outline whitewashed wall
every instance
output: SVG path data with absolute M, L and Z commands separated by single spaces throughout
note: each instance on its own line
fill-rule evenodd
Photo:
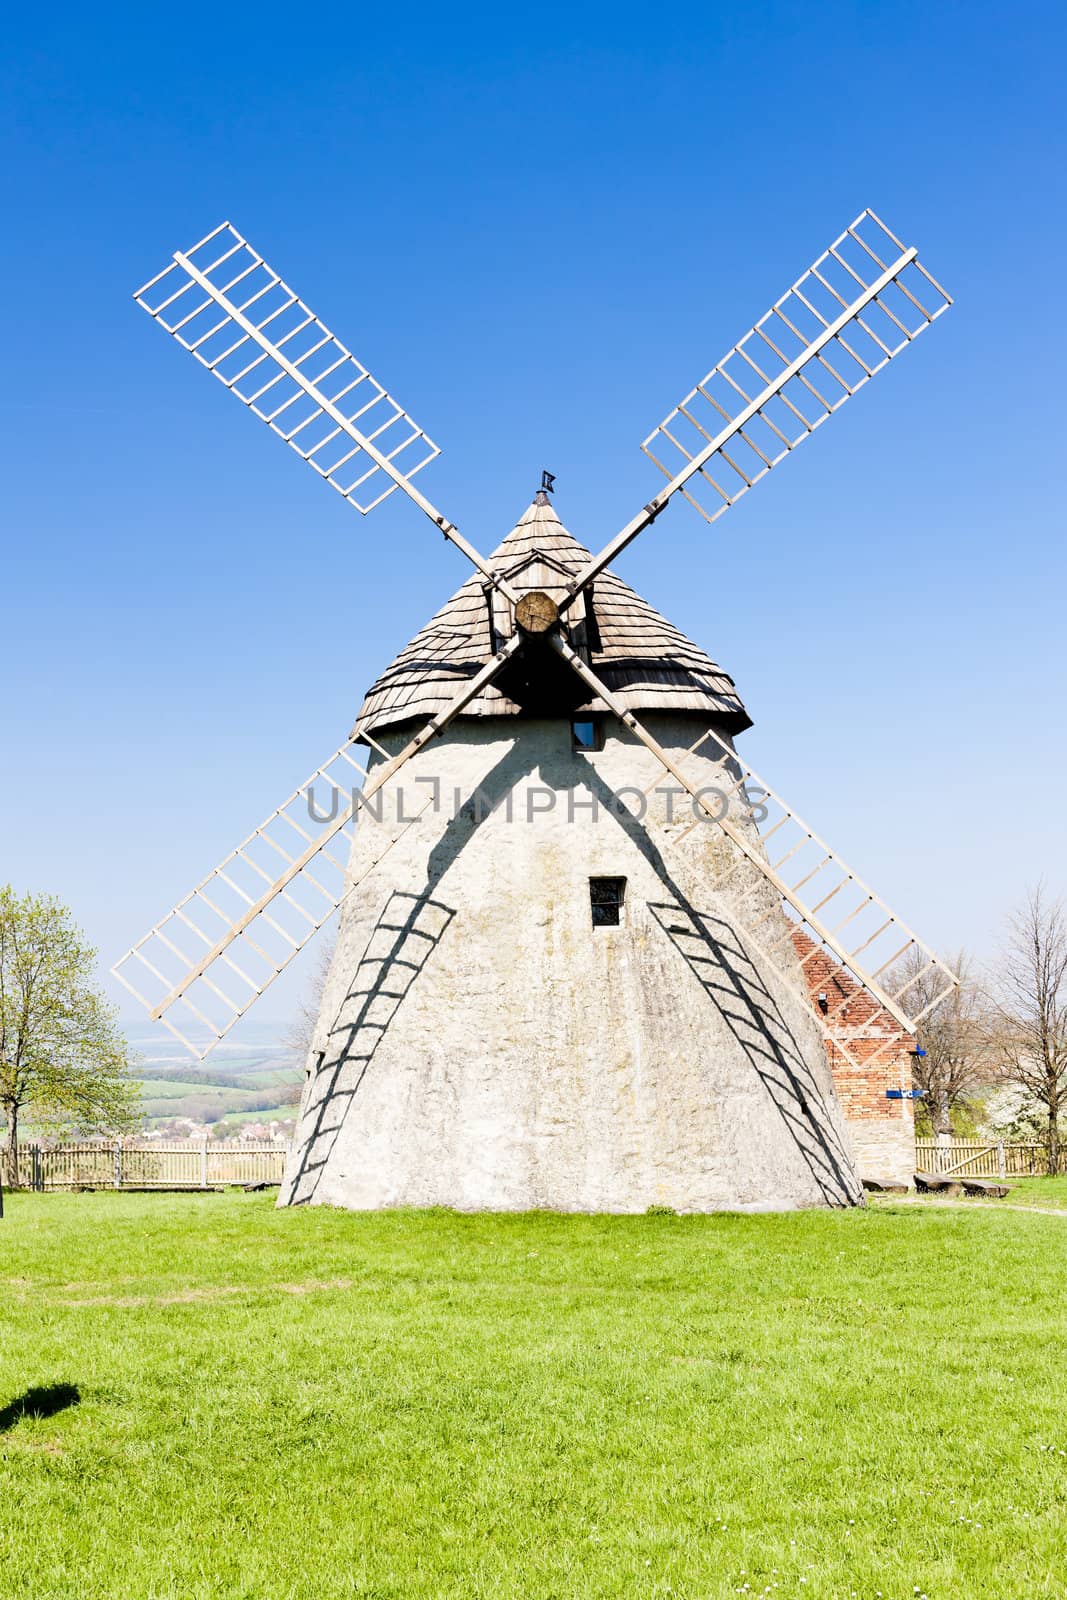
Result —
M 346 905 L 319 1021 L 301 1117 L 280 1203 L 328 1203 L 355 1208 L 443 1205 L 467 1208 L 641 1211 L 656 1203 L 694 1211 L 852 1204 L 861 1196 L 850 1148 L 815 1021 L 766 963 L 754 966 L 730 925 L 729 909 L 707 890 L 706 861 L 730 845 L 704 824 L 662 856 L 641 824 L 610 809 L 611 794 L 656 780 L 656 761 L 618 724 L 595 755 L 572 752 L 569 721 L 461 721 L 405 767 L 402 787 L 409 816 L 432 791 L 416 778 L 442 779 L 441 810 L 427 809 Z M 627 878 L 623 926 L 592 928 L 588 880 L 594 875 Z M 670 749 L 688 747 L 701 731 L 697 720 L 648 717 L 649 729 Z M 477 823 L 468 810 L 449 817 L 456 785 L 466 799 L 478 788 L 493 802 L 512 794 L 512 820 L 502 806 Z M 365 820 L 353 848 L 353 871 L 382 849 L 384 834 Z M 674 798 L 678 834 L 692 821 L 687 797 Z

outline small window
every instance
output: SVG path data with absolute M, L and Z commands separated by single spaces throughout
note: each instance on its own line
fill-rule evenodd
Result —
M 572 734 L 572 749 L 583 752 L 602 750 L 604 746 L 603 724 L 601 719 L 587 718 L 588 719 L 573 720 L 571 724 Z
M 592 922 L 593 927 L 612 926 L 620 926 L 626 879 L 622 878 L 597 877 L 589 879 Z

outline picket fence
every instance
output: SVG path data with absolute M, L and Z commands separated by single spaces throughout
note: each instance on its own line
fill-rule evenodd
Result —
M 287 1152 L 285 1144 L 238 1141 L 185 1141 L 132 1143 L 98 1140 L 47 1145 L 34 1143 L 20 1148 L 20 1178 L 22 1186 L 40 1191 L 62 1189 L 124 1189 L 207 1190 L 232 1184 L 281 1183 Z M 1048 1149 L 1042 1142 L 915 1139 L 915 1165 L 918 1170 L 977 1177 L 1004 1178 L 1048 1173 Z
M 205 1190 L 232 1184 L 281 1183 L 287 1151 L 285 1144 L 236 1141 L 188 1141 L 131 1143 L 99 1140 L 46 1145 L 34 1144 L 21 1147 L 19 1155 L 21 1185 L 39 1191 L 59 1189 L 176 1189 Z
M 916 1138 L 916 1169 L 963 1176 L 999 1178 L 1042 1175 L 1048 1172 L 1048 1148 L 1044 1143 L 1036 1142 L 962 1140 L 957 1138 L 943 1141 L 936 1138 Z

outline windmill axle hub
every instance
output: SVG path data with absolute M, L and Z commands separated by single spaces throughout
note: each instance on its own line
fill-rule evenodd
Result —
M 544 635 L 557 625 L 559 618 L 559 609 L 552 597 L 543 591 L 531 590 L 520 597 L 515 608 L 515 620 L 520 630 L 525 634 Z

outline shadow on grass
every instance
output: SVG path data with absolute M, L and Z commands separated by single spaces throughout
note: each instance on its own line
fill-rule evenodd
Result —
M 0 1410 L 0 1432 L 8 1431 L 25 1418 L 44 1419 L 79 1403 L 81 1396 L 77 1386 L 65 1383 L 40 1387 L 31 1387 Z

